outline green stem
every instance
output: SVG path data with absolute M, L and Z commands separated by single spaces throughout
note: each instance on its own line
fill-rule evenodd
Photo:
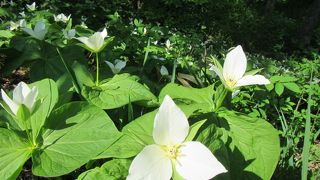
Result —
M 230 93 L 229 90 L 224 87 L 224 85 L 221 85 L 221 86 L 217 88 L 215 95 L 215 105 L 214 110 L 216 110 L 220 107 L 221 107 L 222 104 L 225 100 L 226 96 L 227 98 L 228 93 L 230 97 Z
M 95 53 L 96 61 L 96 82 L 95 83 L 97 87 L 99 84 L 99 54 L 97 53 Z
M 174 83 L 175 81 L 176 72 L 177 64 L 176 60 L 174 60 L 174 62 L 172 72 L 171 83 Z

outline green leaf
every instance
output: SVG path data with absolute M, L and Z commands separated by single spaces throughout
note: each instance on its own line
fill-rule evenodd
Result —
M 297 80 L 297 78 L 290 76 L 281 76 L 275 75 L 277 76 L 272 76 L 270 79 L 270 80 L 272 83 L 279 82 L 283 82 L 281 83 L 288 82 L 292 82 Z
M 284 89 L 284 87 L 282 83 L 276 83 L 275 86 L 275 91 L 278 95 L 279 96 L 283 93 Z
M 291 91 L 292 91 L 296 93 L 301 93 L 301 90 L 299 86 L 295 83 L 291 83 L 293 82 L 289 83 L 283 83 L 284 86 Z
M 56 50 L 56 47 L 53 46 L 48 44 L 44 44 L 42 47 L 40 60 L 39 60 L 32 64 L 30 71 L 30 77 L 32 81 L 35 81 L 40 80 L 44 78 L 50 78 L 56 81 L 57 80 L 65 73 L 67 73 L 67 71 L 64 65 L 61 61 L 59 55 Z M 76 46 L 68 46 L 62 49 L 61 48 L 61 53 L 66 63 L 70 66 L 72 66 L 73 62 L 76 61 L 83 63 L 85 63 L 85 59 L 82 53 L 80 48 Z
M 0 128 L 0 175 L 1 179 L 16 179 L 18 176 L 24 164 L 29 158 L 32 151 L 31 145 L 29 143 L 28 144 L 26 139 L 20 136 L 19 136 L 13 131 L 6 129 Z
M 114 125 L 112 121 L 104 111 L 97 107 L 83 102 L 75 102 L 64 105 L 54 111 L 53 111 L 45 125 L 46 131 L 42 134 L 43 143 L 39 150 L 32 154 L 33 164 L 32 170 L 35 175 L 50 177 L 66 174 L 80 167 L 87 162 L 95 157 L 114 143 L 119 138 L 120 134 Z
M 30 120 L 33 137 L 33 139 L 37 139 L 38 136 L 42 127 L 49 116 L 54 107 L 58 100 L 58 91 L 56 83 L 53 80 L 49 79 L 43 79 L 45 80 L 38 81 L 30 85 L 31 89 L 34 86 L 38 88 L 38 93 L 37 102 Z
M 254 75 L 261 71 L 262 70 L 264 69 L 262 68 L 258 69 L 256 69 L 246 72 L 245 75 Z
M 153 106 L 157 105 L 157 98 L 143 85 L 137 82 L 136 78 L 127 74 L 123 74 L 119 75 L 115 75 L 109 82 L 103 83 L 98 86 L 89 87 L 85 85 L 82 91 L 82 95 L 90 102 L 95 105 L 103 109 L 112 109 L 120 107 L 125 105 L 131 102 L 137 102 L 141 103 L 146 106 Z
M 150 144 L 154 144 L 153 138 L 152 136 L 154 120 L 155 116 L 159 109 L 154 110 L 154 111 L 147 113 L 131 122 L 124 127 L 122 131 L 123 136 L 111 146 L 98 156 L 97 158 L 108 158 L 112 157 L 119 158 L 127 158 L 132 157 L 138 154 L 145 146 Z M 186 115 L 189 118 L 195 111 L 199 109 L 199 107 L 195 105 L 186 105 L 182 103 L 178 105 Z M 187 140 L 193 139 L 196 133 L 196 131 L 200 128 L 203 121 L 200 121 L 191 126 L 190 134 L 187 136 Z
M 209 87 L 199 89 L 195 88 L 190 88 L 179 85 L 172 83 L 170 83 L 165 86 L 161 91 L 159 97 L 159 101 L 163 99 L 165 95 L 169 95 L 171 98 L 176 100 L 181 101 L 187 104 L 191 104 L 195 105 L 196 104 L 204 110 L 209 111 L 213 109 L 213 102 L 212 98 L 214 93 L 213 86 L 207 86 Z
M 0 30 L 0 37 L 9 38 L 13 37 L 14 35 L 11 31 L 5 30 Z
M 217 120 L 220 127 L 223 132 L 222 140 L 227 144 L 230 168 L 228 170 L 232 179 L 250 179 L 255 178 L 270 179 L 277 165 L 280 154 L 280 144 L 277 130 L 273 128 L 273 126 L 264 120 L 256 118 L 252 118 L 246 115 L 226 110 L 221 110 L 217 112 L 219 118 Z
M 131 160 L 125 159 L 115 159 L 105 163 L 100 167 L 89 170 L 79 175 L 78 180 L 90 180 L 95 179 L 100 180 L 98 179 L 117 180 L 125 180 L 128 175 L 129 167 L 131 163 Z

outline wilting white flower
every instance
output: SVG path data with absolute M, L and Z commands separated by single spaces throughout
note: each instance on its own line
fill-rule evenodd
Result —
M 90 51 L 95 53 L 99 52 L 104 48 L 106 44 L 105 44 L 104 40 L 107 36 L 107 30 L 104 28 L 102 32 L 95 32 L 94 34 L 89 37 L 81 37 L 75 38 L 82 42 L 85 46 L 83 47 Z
M 174 168 L 182 178 L 189 180 L 208 180 L 221 173 L 227 172 L 224 166 L 219 162 L 208 148 L 199 142 L 193 141 L 184 141 L 189 132 L 189 126 L 188 121 L 184 113 L 176 105 L 171 98 L 167 95 L 164 99 L 154 120 L 153 138 L 156 144 L 148 145 L 135 157 L 129 169 L 129 174 L 126 180 L 169 180 L 172 176 Z
M 62 32 L 63 30 L 63 34 L 66 39 L 70 39 L 74 38 L 76 33 L 75 29 L 71 29 L 68 31 L 67 31 L 63 29 Z
M 118 60 L 115 60 L 114 64 L 108 61 L 105 61 L 106 63 L 112 71 L 115 75 L 116 74 L 120 72 L 126 65 L 126 61 L 122 61 L 117 59 Z
M 271 82 L 263 76 L 261 75 L 246 75 L 245 73 L 247 65 L 247 60 L 242 48 L 239 44 L 238 46 L 229 52 L 226 56 L 226 58 L 224 62 L 223 69 L 219 63 L 215 65 L 211 66 L 210 70 L 214 71 L 219 77 L 224 85 L 229 89 L 233 91 L 234 89 L 242 86 L 258 84 L 260 85 L 264 84 L 268 84 Z
M 1 89 L 1 95 L 3 100 L 8 106 L 12 112 L 12 113 L 16 115 L 20 106 L 20 105 L 24 104 L 29 110 L 31 113 L 33 110 L 34 106 L 38 93 L 38 89 L 35 87 L 34 86 L 31 90 L 28 86 L 28 85 L 23 82 L 20 82 L 15 88 L 13 91 L 13 97 L 11 100 L 8 96 L 4 91 L 4 90 Z
M 26 6 L 29 11 L 34 11 L 36 8 L 36 3 L 34 2 L 30 5 L 27 4 Z
M 23 28 L 24 31 L 33 37 L 39 40 L 43 40 L 47 32 L 47 28 L 45 23 L 41 21 L 38 21 L 35 26 L 34 29 L 27 28 Z
M 160 73 L 162 76 L 166 76 L 170 74 L 169 73 L 166 67 L 162 65 L 160 69 Z
M 62 13 L 60 14 L 56 15 L 58 16 L 54 15 L 53 14 L 54 18 L 54 21 L 58 22 L 61 21 L 65 23 L 68 22 L 71 16 L 70 14 L 68 17 L 64 14 Z

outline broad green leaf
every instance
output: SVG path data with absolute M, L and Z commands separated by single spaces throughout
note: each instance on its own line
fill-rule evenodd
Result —
M 6 129 L 0 128 L 0 175 L 1 179 L 16 179 L 18 176 L 24 164 L 29 158 L 32 151 L 32 148 L 25 138 L 19 136 L 13 131 Z
M 0 30 L 0 37 L 9 38 L 13 37 L 14 35 L 15 34 L 8 30 Z
M 92 86 L 94 86 L 94 81 L 91 73 L 89 72 L 88 67 L 84 66 L 86 65 L 81 64 L 76 61 L 75 61 L 73 65 L 72 64 L 72 68 L 74 72 L 78 82 L 82 90 L 83 85 Z
M 38 81 L 30 85 L 31 88 L 35 86 L 38 88 L 38 93 L 37 102 L 34 113 L 32 114 L 30 123 L 32 128 L 33 139 L 37 139 L 38 136 L 42 127 L 43 126 L 45 121 L 49 116 L 54 107 L 58 100 L 58 91 L 56 83 L 53 80 L 49 79 L 43 79 L 45 80 Z
M 124 127 L 122 131 L 123 136 L 111 146 L 98 156 L 97 158 L 108 158 L 112 157 L 119 158 L 127 158 L 132 157 L 139 153 L 146 145 L 150 144 L 154 144 L 153 137 L 152 137 L 154 118 L 159 109 L 154 110 L 154 111 L 147 113 L 131 122 Z M 199 107 L 195 105 L 186 105 L 182 103 L 178 105 L 186 115 L 189 118 L 195 111 L 199 109 Z M 200 128 L 203 121 L 198 122 L 193 124 L 190 129 L 190 134 L 185 139 L 190 140 L 195 136 L 197 130 Z
M 275 86 L 275 91 L 278 95 L 279 96 L 283 93 L 284 89 L 284 87 L 282 83 L 276 83 Z
M 209 111 L 213 109 L 213 102 L 212 98 L 214 93 L 213 86 L 209 86 L 205 88 L 200 89 L 194 88 L 190 88 L 171 83 L 170 83 L 163 88 L 160 93 L 159 98 L 161 100 L 163 99 L 165 95 L 168 95 L 173 99 L 182 101 L 187 104 L 198 104 L 199 108 L 201 106 L 203 110 Z
M 66 174 L 80 167 L 87 162 L 95 157 L 110 146 L 119 138 L 120 134 L 114 125 L 112 121 L 104 111 L 97 107 L 83 102 L 72 102 L 61 107 L 52 112 L 44 127 L 47 130 L 42 134 L 43 142 L 38 151 L 34 152 L 32 157 L 33 161 L 33 165 L 32 170 L 35 175 L 50 177 Z
M 215 123 L 218 125 L 223 132 L 222 140 L 226 143 L 228 150 L 229 161 L 230 166 L 228 170 L 232 179 L 270 179 L 277 165 L 280 154 L 280 144 L 277 130 L 273 128 L 273 126 L 266 121 L 261 119 L 249 117 L 249 116 L 231 111 L 225 110 L 221 110 L 217 112 L 218 117 Z
M 90 180 L 94 179 L 99 180 L 99 179 L 114 180 L 125 180 L 128 175 L 129 168 L 131 163 L 131 160 L 125 159 L 115 159 L 105 163 L 100 167 L 95 168 L 87 171 L 81 174 L 80 175 L 77 179 L 80 180 Z
M 31 80 L 35 81 L 40 80 L 44 78 L 50 78 L 54 80 L 58 80 L 61 76 L 62 75 L 67 72 L 67 71 L 60 58 L 59 55 L 56 50 L 56 47 L 53 46 L 48 44 L 44 44 L 42 47 L 40 60 L 37 61 L 32 64 L 30 71 L 30 76 Z M 70 66 L 72 65 L 74 61 L 83 62 L 85 62 L 85 59 L 80 48 L 76 46 L 68 46 L 60 50 L 66 63 Z
M 291 91 L 295 92 L 296 93 L 301 93 L 301 89 L 300 88 L 296 83 L 290 82 L 288 83 L 283 83 L 284 86 Z
M 127 74 L 123 74 L 119 75 L 115 75 L 112 79 L 107 82 L 103 83 L 98 86 L 94 86 L 90 87 L 85 85 L 82 91 L 82 95 L 90 102 L 95 105 L 103 109 L 112 109 L 120 107 L 125 105 L 131 102 L 138 102 L 143 104 L 147 106 L 153 106 L 157 105 L 157 98 L 143 85 L 137 82 L 136 78 Z

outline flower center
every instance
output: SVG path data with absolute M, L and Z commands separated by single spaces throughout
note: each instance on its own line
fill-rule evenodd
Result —
M 231 88 L 233 88 L 236 84 L 238 82 L 232 79 L 226 79 L 226 81 L 225 81 L 227 86 Z
M 178 156 L 182 155 L 181 154 L 179 149 L 181 145 L 179 144 L 180 145 L 168 146 L 164 146 L 163 149 L 165 153 L 166 156 L 172 160 L 175 160 Z

